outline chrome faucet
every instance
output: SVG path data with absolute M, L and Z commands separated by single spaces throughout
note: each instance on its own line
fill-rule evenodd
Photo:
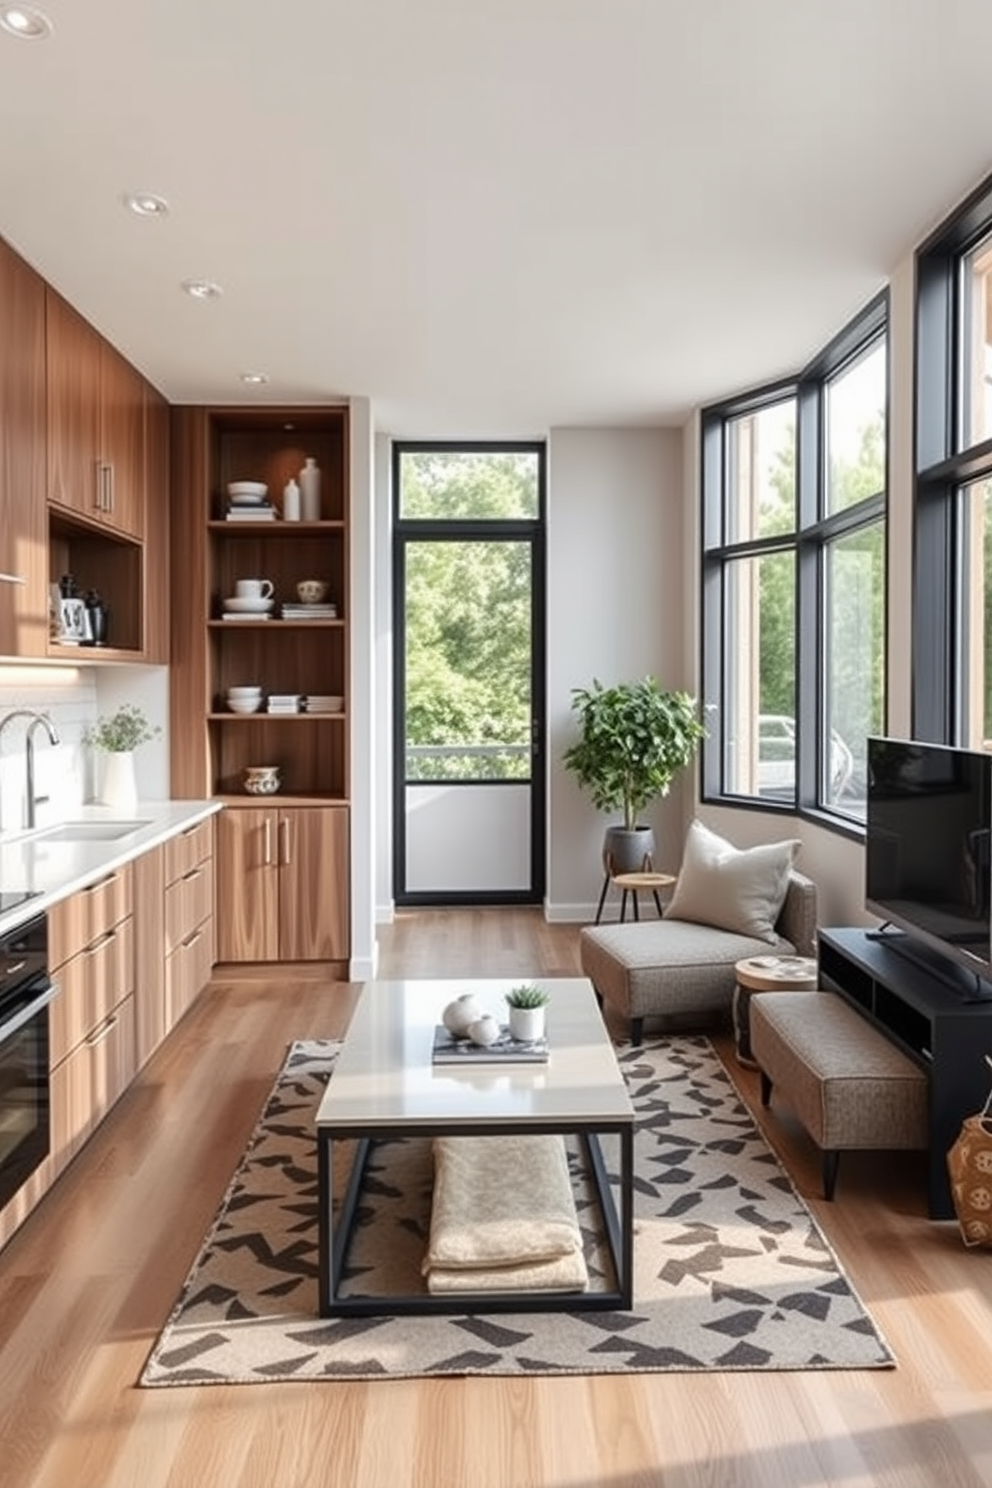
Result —
M 36 710 L 23 708 L 13 710 L 0 719 L 0 740 L 7 725 L 19 718 L 25 718 L 29 720 L 26 736 L 26 826 L 28 830 L 34 829 L 36 822 L 36 799 L 34 786 L 34 736 L 36 729 L 40 726 L 46 730 L 51 746 L 60 744 L 60 736 L 56 727 L 49 715 Z

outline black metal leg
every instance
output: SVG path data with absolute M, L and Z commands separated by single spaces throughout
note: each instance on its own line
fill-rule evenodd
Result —
M 628 890 L 624 889 L 623 888 L 621 896 L 620 923 L 625 923 L 626 908 L 628 895 Z M 635 897 L 635 910 L 636 908 L 636 895 Z
M 637 1017 L 630 1018 L 630 1031 L 632 1044 L 639 1045 L 643 1042 L 643 1018 Z
M 633 910 L 634 920 L 639 922 L 639 898 L 638 889 L 632 890 Z
M 604 879 L 598 904 L 595 922 L 598 926 L 600 922 L 610 881 L 610 876 L 608 872 Z
M 834 1149 L 824 1151 L 822 1168 L 823 1178 L 823 1192 L 825 1200 L 833 1201 L 836 1184 L 840 1152 Z

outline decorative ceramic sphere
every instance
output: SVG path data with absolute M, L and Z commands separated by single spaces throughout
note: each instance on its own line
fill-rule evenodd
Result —
M 446 1006 L 442 1015 L 443 1024 L 455 1038 L 465 1038 L 469 1036 L 469 1026 L 481 1016 L 482 1011 L 473 994 L 467 993 L 455 999 Z
M 468 1028 L 468 1036 L 472 1043 L 484 1047 L 493 1044 L 500 1035 L 500 1026 L 496 1019 L 490 1015 L 486 1014 L 471 1023 Z

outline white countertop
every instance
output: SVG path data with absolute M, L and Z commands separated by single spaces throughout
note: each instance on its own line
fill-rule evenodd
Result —
M 45 839 L 44 833 L 60 824 L 52 820 L 32 834 L 0 838 L 0 892 L 32 891 L 34 896 L 0 915 L 0 935 L 8 932 L 34 916 L 221 809 L 221 803 L 215 800 L 140 801 L 134 810 L 127 813 L 127 820 L 142 824 L 135 830 L 114 840 L 54 841 Z M 87 805 L 72 811 L 72 822 L 111 822 L 122 819 L 122 813 L 106 807 Z

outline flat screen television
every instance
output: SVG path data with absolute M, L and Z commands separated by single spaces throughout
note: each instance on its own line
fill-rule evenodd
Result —
M 992 754 L 946 746 L 871 736 L 867 742 L 867 787 L 865 900 L 867 909 L 881 918 L 886 940 L 891 926 L 909 938 L 903 948 L 927 964 L 964 996 L 992 997 L 992 957 L 990 855 L 992 828 Z M 974 976 L 948 975 L 956 968 L 965 968 Z

